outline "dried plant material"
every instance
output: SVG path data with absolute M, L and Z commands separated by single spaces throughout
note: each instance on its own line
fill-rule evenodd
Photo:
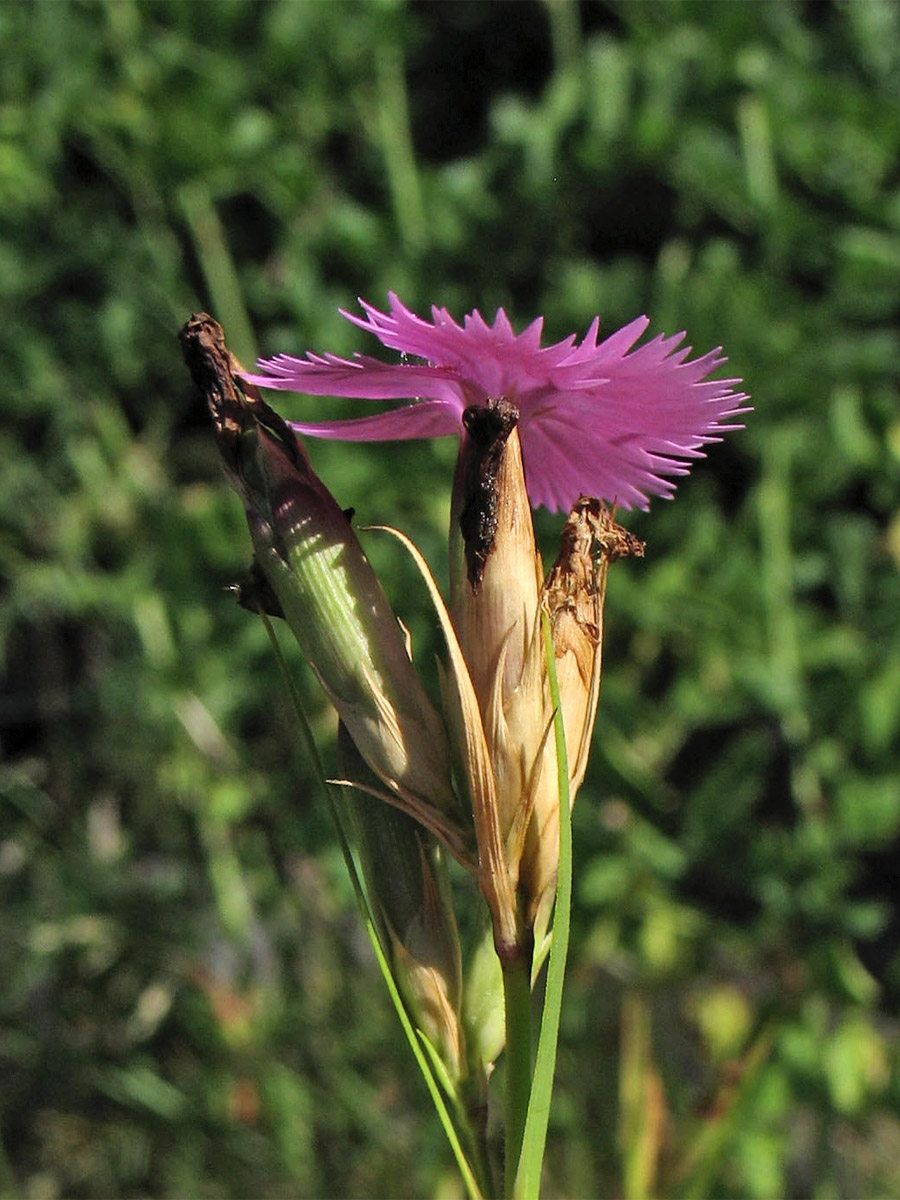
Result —
M 596 498 L 581 497 L 573 508 L 562 531 L 559 553 L 547 576 L 542 593 L 542 603 L 550 622 L 568 760 L 571 804 L 574 800 L 585 774 L 596 716 L 602 661 L 603 614 L 608 566 L 614 560 L 629 556 L 643 556 L 645 544 L 616 522 L 610 510 Z M 548 741 L 540 784 L 537 788 L 521 868 L 521 888 L 527 894 L 538 941 L 549 918 L 558 867 L 559 813 L 555 750 Z
M 518 420 L 518 410 L 506 400 L 489 401 L 487 407 L 473 406 L 465 410 L 462 419 L 466 434 L 460 457 L 464 501 L 459 517 L 459 525 L 464 540 L 468 580 L 474 592 L 478 591 L 482 581 L 487 558 L 494 548 L 498 524 L 499 489 L 498 478 L 505 445 Z
M 546 687 L 543 648 L 539 632 L 540 581 L 543 573 L 535 542 L 517 428 L 503 429 L 491 469 L 493 544 L 476 581 L 470 576 L 466 542 L 459 517 L 470 500 L 468 456 L 471 448 L 477 465 L 482 461 L 481 446 L 465 440 L 456 477 L 451 515 L 451 608 L 453 620 L 477 696 L 492 772 L 504 858 L 522 909 L 518 918 L 530 944 L 530 930 L 521 897 L 519 866 L 535 790 L 539 784 L 551 711 Z M 505 405 L 496 409 L 504 422 L 514 415 L 513 409 Z
M 247 391 L 235 381 L 240 366 L 227 349 L 221 328 L 210 316 L 194 315 L 180 333 L 185 359 L 209 407 L 228 478 L 243 501 L 254 546 L 256 566 L 249 591 L 238 595 L 259 603 L 264 611 L 282 611 L 306 657 L 366 761 L 385 786 L 389 799 L 436 832 L 444 834 L 449 848 L 468 865 L 474 856 L 474 830 L 451 785 L 449 748 L 441 718 L 430 703 L 407 652 L 402 630 L 345 514 L 311 468 L 307 455 L 291 428 L 261 400 L 253 387 Z
M 395 537 L 409 550 L 426 584 L 441 625 L 448 651 L 449 669 L 445 676 L 443 691 L 450 724 L 459 739 L 459 754 L 471 804 L 479 855 L 477 879 L 491 915 L 495 947 L 500 958 L 513 956 L 518 952 L 520 937 L 514 866 L 506 858 L 492 748 L 486 738 L 476 691 L 451 618 L 425 560 L 413 542 L 399 531 L 389 527 L 372 527 L 382 529 Z
M 584 776 L 597 706 L 602 655 L 603 611 L 608 565 L 623 557 L 644 557 L 645 544 L 614 520 L 614 514 L 596 498 L 581 497 L 570 513 L 562 532 L 559 555 L 548 573 L 543 592 L 543 603 L 550 619 L 569 758 L 571 787 L 574 795 Z

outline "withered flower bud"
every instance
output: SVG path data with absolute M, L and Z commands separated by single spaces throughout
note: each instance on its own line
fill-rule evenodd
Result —
M 185 358 L 210 408 L 228 479 L 243 500 L 254 546 L 257 571 L 264 577 L 271 609 L 273 597 L 365 761 L 387 788 L 390 799 L 441 837 L 461 861 L 471 864 L 471 823 L 463 812 L 451 785 L 448 744 L 442 721 L 428 699 L 407 652 L 401 628 L 345 514 L 311 468 L 307 454 L 293 432 L 248 384 L 245 392 L 234 380 L 240 367 L 226 349 L 220 326 L 204 314 L 191 318 L 180 334 Z
M 468 410 L 465 422 L 466 433 L 457 469 L 451 520 L 451 614 L 478 700 L 494 779 L 498 821 L 512 888 L 519 889 L 519 866 L 530 816 L 547 753 L 556 758 L 548 733 L 551 719 L 539 618 L 542 566 L 535 544 L 531 510 L 525 486 L 515 407 L 501 400 L 484 409 Z M 528 941 L 531 933 L 520 903 L 514 919 Z
M 479 703 L 495 786 L 495 798 L 509 876 L 516 893 L 518 929 L 541 940 L 550 918 L 559 860 L 559 788 L 552 711 L 540 617 L 542 605 L 549 617 L 566 742 L 571 803 L 584 777 L 596 713 L 600 677 L 603 610 L 608 563 L 619 556 L 643 553 L 643 544 L 617 525 L 601 502 L 583 496 L 572 510 L 562 533 L 560 553 L 544 584 L 525 484 L 514 406 L 502 400 L 465 412 L 465 432 L 456 475 L 451 522 L 451 614 Z

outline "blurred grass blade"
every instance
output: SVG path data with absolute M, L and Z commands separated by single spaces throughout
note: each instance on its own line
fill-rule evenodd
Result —
M 542 623 L 552 704 L 557 757 L 560 812 L 559 828 L 560 852 L 552 937 L 544 1002 L 532 1087 L 514 1195 L 516 1200 L 538 1200 L 554 1078 L 565 972 L 569 941 L 572 891 L 572 833 L 567 752 L 550 624 L 546 614 L 542 612 Z
M 662 1089 L 653 1060 L 650 999 L 641 989 L 631 987 L 624 995 L 622 1004 L 619 1106 L 620 1138 L 623 1167 L 623 1194 L 626 1200 L 646 1200 L 654 1194 L 661 1139 L 664 1127 L 665 1111 Z
M 740 1070 L 723 1081 L 710 1107 L 712 1115 L 704 1120 L 695 1137 L 685 1147 L 681 1160 L 671 1173 L 668 1193 L 682 1200 L 702 1200 L 712 1192 L 722 1160 L 747 1113 L 759 1083 L 761 1071 L 769 1057 L 778 1031 L 778 1019 L 772 1019 L 765 1023 L 737 1065 Z
M 254 361 L 257 356 L 256 341 L 249 315 L 245 306 L 241 286 L 223 227 L 215 207 L 208 185 L 199 178 L 181 186 L 178 192 L 178 201 L 192 238 L 212 306 L 224 327 L 228 328 L 230 340 L 238 358 L 247 361 Z
M 405 72 L 401 49 L 395 41 L 384 41 L 377 46 L 375 52 L 378 133 L 397 226 L 404 245 L 414 251 L 421 251 L 428 245 L 429 233 L 413 141 Z

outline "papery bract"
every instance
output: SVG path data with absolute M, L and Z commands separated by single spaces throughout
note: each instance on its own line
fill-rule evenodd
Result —
M 417 317 L 391 292 L 387 314 L 360 300 L 366 318 L 342 312 L 351 322 L 376 335 L 384 345 L 416 360 L 391 365 L 361 354 L 349 360 L 332 355 L 280 356 L 258 362 L 258 372 L 245 378 L 268 388 L 373 400 L 410 399 L 407 405 L 363 418 L 292 425 L 298 433 L 348 440 L 399 440 L 459 433 L 464 409 L 502 399 L 515 406 L 530 503 L 567 511 L 580 495 L 590 495 L 624 507 L 647 508 L 649 496 L 671 496 L 676 486 L 670 478 L 688 474 L 690 461 L 703 456 L 702 447 L 736 426 L 728 420 L 746 412 L 746 393 L 734 390 L 740 379 L 711 380 L 707 378 L 726 361 L 718 348 L 690 361 L 683 333 L 668 337 L 660 335 L 635 349 L 650 320 L 641 316 L 600 342 L 598 317 L 579 343 L 575 335 L 541 348 L 542 317 L 516 336 L 503 309 L 489 326 L 476 309 L 459 325 L 444 308 L 432 307 L 432 323 Z

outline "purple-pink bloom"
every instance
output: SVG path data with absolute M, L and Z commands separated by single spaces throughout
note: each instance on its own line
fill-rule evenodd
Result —
M 676 486 L 668 477 L 687 475 L 690 461 L 703 456 L 702 446 L 720 440 L 719 433 L 742 427 L 727 420 L 748 411 L 745 393 L 734 390 L 740 379 L 711 380 L 707 377 L 726 361 L 717 348 L 689 362 L 690 346 L 678 348 L 686 335 L 660 336 L 633 350 L 650 321 L 642 315 L 598 344 L 599 318 L 594 319 L 580 344 L 575 335 L 541 348 L 542 317 L 517 336 L 502 308 L 489 326 L 476 309 L 459 326 L 445 309 L 432 306 L 432 323 L 417 317 L 391 292 L 387 314 L 360 300 L 365 319 L 340 310 L 349 321 L 376 335 L 382 344 L 416 360 L 390 364 L 358 354 L 349 360 L 328 354 L 299 358 L 283 355 L 257 362 L 258 373 L 244 376 L 250 382 L 270 388 L 373 400 L 407 399 L 412 403 L 367 417 L 318 423 L 291 423 L 299 434 L 350 440 L 398 440 L 460 433 L 464 409 L 503 397 L 519 408 L 519 431 L 528 493 L 533 505 L 568 510 L 582 493 L 625 507 L 647 508 L 649 495 L 670 497 Z

